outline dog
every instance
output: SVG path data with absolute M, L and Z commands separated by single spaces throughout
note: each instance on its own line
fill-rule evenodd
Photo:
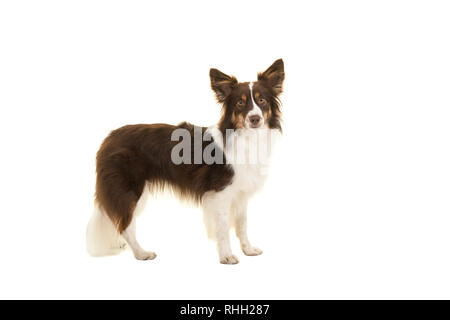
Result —
M 244 254 L 248 256 L 260 255 L 262 250 L 251 245 L 247 235 L 247 202 L 263 185 L 267 175 L 268 162 L 248 162 L 250 149 L 255 145 L 259 149 L 270 149 L 270 139 L 262 138 L 255 143 L 251 142 L 256 133 L 267 132 L 271 134 L 281 134 L 281 103 L 279 97 L 282 92 L 285 76 L 283 59 L 277 59 L 266 71 L 258 73 L 256 82 L 239 82 L 234 76 L 230 76 L 216 69 L 210 69 L 211 87 L 218 102 L 222 107 L 220 119 L 216 125 L 209 127 L 198 127 L 186 122 L 177 125 L 159 124 L 146 124 L 128 125 L 112 131 L 102 144 L 96 156 L 96 180 L 95 209 L 87 227 L 87 250 L 91 256 L 102 256 L 120 253 L 128 244 L 137 260 L 152 260 L 157 256 L 154 252 L 143 250 L 136 238 L 136 217 L 143 210 L 149 194 L 170 188 L 179 198 L 189 200 L 201 206 L 208 236 L 216 241 L 220 264 L 235 264 L 240 261 L 232 252 L 229 239 L 229 230 L 234 228 Z

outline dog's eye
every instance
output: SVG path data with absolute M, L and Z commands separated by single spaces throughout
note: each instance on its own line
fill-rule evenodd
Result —
M 266 100 L 265 99 L 261 97 L 261 98 L 258 99 L 258 103 L 261 105 L 265 105 L 266 104 Z
M 243 100 L 244 99 L 240 99 L 239 101 L 238 99 L 237 105 L 238 107 L 242 107 L 246 105 L 245 104 Z

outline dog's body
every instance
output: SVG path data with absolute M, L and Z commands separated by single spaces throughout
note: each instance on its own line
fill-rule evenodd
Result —
M 258 74 L 258 81 L 251 83 L 240 83 L 233 77 L 228 76 L 215 69 L 210 70 L 211 84 L 219 103 L 223 104 L 222 117 L 217 125 L 209 128 L 194 126 L 186 122 L 175 126 L 165 124 L 131 125 L 120 128 L 114 131 L 106 138 L 97 154 L 96 209 L 88 227 L 87 242 L 89 254 L 96 256 L 117 253 L 128 243 L 137 259 L 150 260 L 156 257 L 154 253 L 143 250 L 136 240 L 136 217 L 143 208 L 149 193 L 169 187 L 182 198 L 192 200 L 202 206 L 208 235 L 216 239 L 221 263 L 234 264 L 239 260 L 232 254 L 229 242 L 229 229 L 233 223 L 243 251 L 247 255 L 259 255 L 263 251 L 252 246 L 247 237 L 246 215 L 247 201 L 263 185 L 267 171 L 267 163 L 248 163 L 248 141 L 255 132 L 261 132 L 266 129 L 271 132 L 281 132 L 281 116 L 278 97 L 281 92 L 284 78 L 284 68 L 282 60 L 278 60 L 263 73 Z M 174 151 L 179 143 L 173 139 L 178 133 L 185 134 L 189 137 L 186 142 L 191 146 L 196 146 L 193 151 L 183 152 L 183 161 L 174 161 Z M 211 161 L 202 157 L 209 152 L 215 161 Z M 240 155 L 244 155 L 245 161 L 236 161 Z M 267 139 L 261 143 L 267 144 Z

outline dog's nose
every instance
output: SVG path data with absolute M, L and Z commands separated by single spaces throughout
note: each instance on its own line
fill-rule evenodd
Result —
M 249 117 L 249 120 L 252 127 L 254 128 L 258 127 L 261 120 L 261 117 L 258 115 L 253 115 Z

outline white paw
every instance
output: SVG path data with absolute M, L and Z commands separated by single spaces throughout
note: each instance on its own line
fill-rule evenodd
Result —
M 235 264 L 239 263 L 239 262 L 238 258 L 234 255 L 230 255 L 230 256 L 221 257 L 220 259 L 220 263 L 223 264 Z
M 245 255 L 250 256 L 255 256 L 260 255 L 264 252 L 262 250 L 256 247 L 247 247 L 242 249 Z
M 152 260 L 156 258 L 156 253 L 152 252 L 143 251 L 141 252 L 135 253 L 135 258 L 138 260 Z

